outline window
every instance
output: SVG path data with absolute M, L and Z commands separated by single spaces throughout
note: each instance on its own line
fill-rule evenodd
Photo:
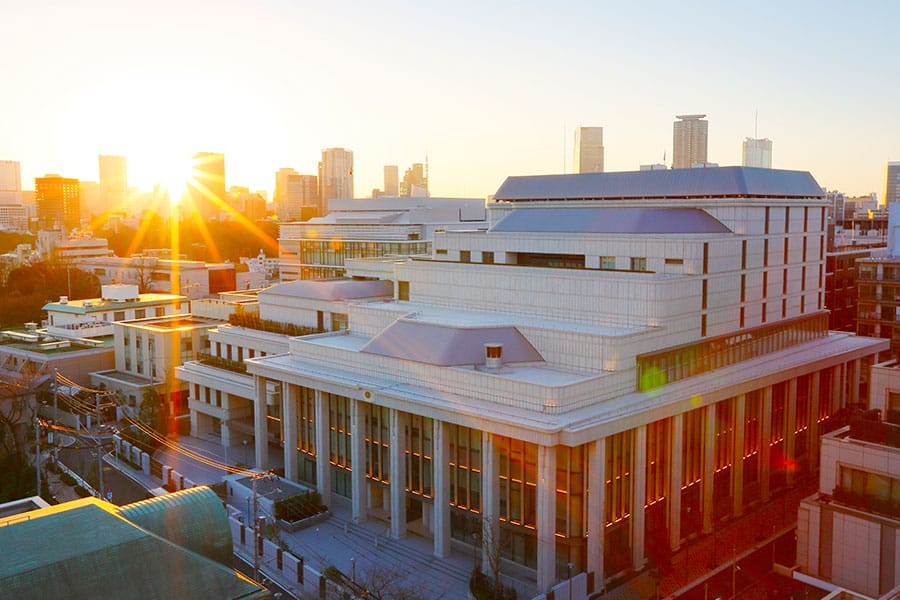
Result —
M 630 261 L 631 271 L 647 271 L 646 257 L 631 257 Z
M 703 271 L 702 269 L 703 274 L 708 274 L 709 252 L 709 244 L 704 242 L 703 247 Z
M 614 256 L 600 256 L 600 269 L 613 270 L 616 268 L 616 260 Z
M 745 307 L 741 306 L 743 307 L 740 307 L 740 320 L 739 327 L 744 329 L 745 325 Z
M 769 254 L 769 240 L 765 238 L 764 243 L 763 262 L 763 266 L 768 266 Z
M 705 337 L 707 334 L 707 316 L 708 315 L 704 314 L 701 317 L 701 336 Z
M 708 309 L 708 280 L 703 278 L 702 283 L 702 309 Z
M 113 320 L 117 322 L 125 320 L 125 312 L 123 311 L 117 311 L 115 312 L 114 313 Z
M 682 265 L 683 263 L 683 259 L 677 258 L 666 258 L 665 260 L 665 264 L 668 265 Z
M 746 275 L 742 274 L 741 279 L 740 298 L 741 302 L 745 302 L 746 298 Z
M 741 269 L 747 269 L 747 240 L 742 240 L 742 252 Z
M 464 250 L 460 251 L 460 262 L 464 263 L 468 263 L 471 262 L 471 252 L 467 250 Z
M 790 229 L 790 207 L 786 207 L 785 210 L 785 226 L 784 231 L 786 234 L 789 233 Z
M 135 312 L 135 319 L 142 319 L 146 317 L 146 309 L 136 309 Z
M 767 234 L 769 233 L 770 217 L 770 208 L 766 206 L 765 211 L 765 220 L 764 233 Z
M 482 263 L 487 264 L 494 264 L 494 252 L 490 251 L 483 251 L 482 254 Z
M 398 300 L 402 300 L 409 301 L 409 281 L 398 281 Z

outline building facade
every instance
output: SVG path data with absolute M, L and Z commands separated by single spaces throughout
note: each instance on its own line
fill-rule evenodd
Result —
M 900 161 L 895 161 L 886 163 L 885 181 L 884 206 L 896 202 L 900 199 Z
M 398 165 L 384 165 L 384 183 L 383 194 L 386 196 L 399 196 L 399 169 Z
M 866 372 L 887 341 L 829 332 L 824 308 L 825 202 L 821 189 L 809 173 L 724 167 L 716 169 L 509 178 L 496 193 L 487 231 L 445 231 L 435 235 L 431 256 L 391 262 L 385 277 L 394 284 L 394 301 L 350 303 L 346 331 L 290 339 L 287 353 L 245 360 L 255 391 L 256 467 L 267 468 L 269 455 L 267 405 L 279 405 L 286 477 L 316 485 L 325 502 L 348 503 L 356 520 L 385 519 L 394 538 L 412 529 L 433 539 L 435 556 L 446 556 L 454 545 L 481 545 L 483 558 L 500 551 L 506 572 L 545 592 L 571 572 L 592 571 L 601 583 L 645 567 L 649 556 L 660 562 L 667 552 L 713 531 L 720 520 L 735 518 L 817 468 L 817 436 L 840 425 L 846 409 L 868 393 Z
M 188 186 L 188 195 L 191 205 L 186 209 L 192 214 L 197 214 L 204 218 L 219 218 L 220 214 L 228 212 L 228 205 L 226 201 L 225 158 L 223 154 L 207 152 L 198 152 L 192 156 L 192 178 Z
M 573 172 L 578 173 L 604 172 L 603 127 L 580 127 L 575 130 Z
M 79 180 L 71 178 L 65 178 L 58 175 L 48 175 L 44 177 L 35 179 L 35 195 L 37 206 L 38 228 L 43 229 L 50 229 L 62 227 L 68 230 L 76 228 L 80 225 L 80 195 Z
M 482 199 L 414 198 L 381 197 L 361 200 L 334 200 L 329 203 L 330 211 L 326 216 L 299 223 L 284 223 L 279 226 L 279 268 L 281 281 L 342 277 L 346 271 L 345 261 L 349 259 L 424 254 L 430 251 L 430 240 L 438 229 L 467 229 L 487 227 L 485 205 Z
M 354 197 L 353 171 L 353 154 L 351 150 L 342 148 L 329 148 L 322 151 L 322 159 L 319 165 L 319 194 L 322 204 L 322 208 L 327 207 L 329 199 L 350 199 Z
M 766 138 L 762 139 L 751 138 L 747 137 L 742 144 L 742 166 L 749 167 L 765 168 L 769 169 L 772 168 L 772 141 Z
M 673 127 L 673 169 L 690 168 L 699 163 L 707 163 L 708 123 L 705 119 L 706 115 L 700 114 L 692 115 L 678 115 Z

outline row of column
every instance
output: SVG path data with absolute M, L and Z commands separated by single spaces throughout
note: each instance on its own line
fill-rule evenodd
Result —
M 548 590 L 556 580 L 556 448 L 551 446 L 539 446 L 537 471 L 537 582 L 539 591 Z M 587 543 L 586 570 L 603 574 L 604 539 L 605 535 L 606 438 L 588 443 L 588 488 L 590 492 L 586 524 Z M 449 437 L 446 423 L 435 419 L 433 423 L 433 493 L 432 526 L 435 556 L 443 558 L 451 554 Z M 489 554 L 499 542 L 499 457 L 493 434 L 482 432 L 482 462 L 483 570 L 489 570 Z M 404 439 L 406 412 L 390 409 L 390 535 L 396 539 L 406 535 L 406 477 Z M 631 491 L 631 564 L 634 569 L 643 568 L 645 561 L 645 530 L 647 425 L 635 428 Z M 681 545 L 681 512 L 684 429 L 684 413 L 672 417 L 667 501 L 669 544 L 673 551 Z M 350 402 L 351 452 L 351 505 L 354 522 L 366 520 L 367 480 L 365 466 L 365 417 L 363 405 L 352 398 Z M 713 529 L 716 416 L 716 405 L 705 406 L 701 494 L 702 531 L 709 534 Z M 324 504 L 330 503 L 331 477 L 328 405 L 323 393 L 317 389 L 315 399 L 316 470 L 318 491 Z M 740 516 L 743 510 L 743 468 L 746 395 L 735 396 L 732 466 L 733 515 Z M 283 410 L 286 478 L 298 480 L 297 386 L 286 384 Z M 765 502 L 770 496 L 767 468 L 770 458 L 772 386 L 763 387 L 761 418 L 760 469 L 761 498 Z M 810 390 L 809 449 L 812 464 L 817 462 L 820 372 L 812 373 Z M 797 379 L 791 379 L 787 391 L 785 453 L 788 460 L 794 460 Z M 833 367 L 832 406 L 839 406 L 847 380 L 853 383 L 860 368 L 860 360 Z M 257 469 L 267 467 L 266 414 L 263 401 L 255 412 Z M 257 398 L 265 399 L 265 378 L 256 377 Z M 858 402 L 858 387 L 851 384 L 848 402 Z M 787 484 L 791 486 L 793 474 L 789 471 Z

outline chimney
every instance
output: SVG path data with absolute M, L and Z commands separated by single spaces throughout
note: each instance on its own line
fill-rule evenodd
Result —
M 495 342 L 484 343 L 485 351 L 485 368 L 490 369 L 499 369 L 502 365 L 503 343 Z

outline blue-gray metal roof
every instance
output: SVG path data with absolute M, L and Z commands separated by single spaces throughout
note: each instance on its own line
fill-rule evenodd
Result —
M 389 281 L 377 280 L 364 280 L 341 279 L 337 280 L 301 280 L 277 284 L 260 292 L 257 296 L 284 296 L 320 300 L 345 300 L 389 296 L 393 296 L 393 283 Z
M 543 357 L 514 326 L 476 327 L 458 327 L 401 319 L 393 323 L 365 344 L 359 351 L 440 366 L 476 365 L 485 363 L 485 343 L 503 343 L 503 363 L 543 361 Z
M 596 207 L 584 208 L 542 208 L 513 210 L 491 228 L 491 232 L 593 233 L 615 234 L 707 234 L 730 233 L 731 229 L 701 209 L 685 208 Z
M 824 191 L 809 172 L 768 169 L 749 167 L 713 167 L 708 168 L 600 173 L 508 177 L 493 197 L 498 201 L 586 199 L 695 198 L 726 197 L 754 197 L 802 198 L 823 197 Z

